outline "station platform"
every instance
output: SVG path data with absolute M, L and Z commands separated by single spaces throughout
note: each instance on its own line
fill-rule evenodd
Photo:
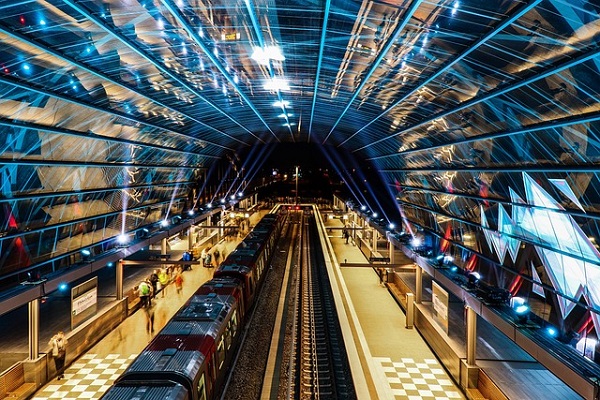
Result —
M 406 326 L 405 303 L 405 292 L 415 293 L 415 270 L 396 266 L 414 266 L 414 261 L 397 249 L 394 253 L 394 268 L 387 268 L 390 264 L 369 262 L 366 254 L 383 259 L 390 255 L 384 239 L 379 241 L 376 247 L 381 252 L 373 254 L 372 249 L 364 247 L 369 240 L 346 240 L 342 233 L 347 221 L 331 216 L 323 221 L 335 259 L 333 270 L 337 279 L 335 283 L 344 301 L 343 303 L 351 325 L 349 332 L 344 332 L 344 337 L 353 337 L 366 378 L 363 392 L 373 399 L 503 399 L 575 400 L 583 398 L 498 330 L 478 316 L 477 325 L 476 363 L 486 380 L 483 384 L 489 386 L 489 393 L 485 397 L 478 389 L 469 387 L 465 392 L 457 383 L 457 371 L 450 372 L 432 351 L 432 345 L 425 340 L 422 333 L 415 327 L 409 330 Z M 441 331 L 431 324 L 426 335 L 446 344 L 434 343 L 433 347 L 447 349 L 449 353 L 443 354 L 445 364 L 449 364 L 448 359 L 466 359 L 464 308 L 463 302 L 457 300 L 449 304 L 449 334 L 431 334 L 431 331 Z M 433 320 L 433 309 L 430 277 L 423 276 L 423 303 L 418 305 L 419 313 Z M 377 269 L 389 269 L 390 279 L 387 275 L 379 276 Z M 401 282 L 402 290 L 398 287 L 397 282 Z
M 372 399 L 465 399 L 464 395 L 441 365 L 427 344 L 416 329 L 407 329 L 405 315 L 387 289 L 376 270 L 377 264 L 369 265 L 369 260 L 352 239 L 347 242 L 342 233 L 344 221 L 336 218 L 326 218 L 324 222 L 337 262 L 338 279 L 336 283 L 344 299 L 344 304 L 350 315 L 351 332 L 344 332 L 344 336 L 352 335 L 359 353 L 360 361 L 364 366 L 366 388 L 357 388 L 363 399 L 366 394 Z

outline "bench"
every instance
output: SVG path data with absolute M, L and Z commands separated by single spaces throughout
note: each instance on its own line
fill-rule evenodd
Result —
M 37 387 L 36 383 L 25 382 L 24 377 L 24 371 L 23 364 L 19 362 L 12 366 L 2 377 L 3 382 L 2 385 L 5 391 L 5 398 L 12 400 L 13 399 L 25 399 L 27 398 L 36 391 Z

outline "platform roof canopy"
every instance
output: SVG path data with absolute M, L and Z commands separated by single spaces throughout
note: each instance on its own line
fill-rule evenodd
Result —
M 579 218 L 590 234 L 597 232 L 598 181 L 596 161 L 600 153 L 599 7 L 595 1 L 569 0 L 522 1 L 492 0 L 380 0 L 376 1 L 330 0 L 13 0 L 0 2 L 0 176 L 3 213 L 2 267 L 30 264 L 101 240 L 97 237 L 75 243 L 68 239 L 79 233 L 102 231 L 101 239 L 140 226 L 157 205 L 169 204 L 212 163 L 266 143 L 313 144 L 318 147 L 342 150 L 376 166 L 393 196 L 416 222 L 424 209 L 447 222 L 482 224 L 480 206 L 538 201 L 540 207 L 563 208 Z M 549 200 L 532 199 L 530 180 L 545 188 Z M 28 247 L 15 251 L 15 238 L 26 241 Z

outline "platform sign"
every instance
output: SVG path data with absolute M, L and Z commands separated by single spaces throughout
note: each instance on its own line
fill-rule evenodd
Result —
M 447 335 L 448 333 L 448 305 L 449 299 L 448 292 L 441 287 L 436 282 L 432 281 L 432 295 L 434 314 L 434 319 L 444 330 Z
M 98 287 L 97 276 L 71 289 L 71 329 L 73 329 L 96 314 L 97 310 L 97 285 Z

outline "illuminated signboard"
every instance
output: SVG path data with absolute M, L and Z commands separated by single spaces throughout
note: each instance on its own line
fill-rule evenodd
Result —
M 97 310 L 97 276 L 71 289 L 71 325 L 72 329 L 84 322 L 96 314 Z
M 230 33 L 225 33 L 221 35 L 221 39 L 225 41 L 235 41 L 240 39 L 240 33 L 236 32 L 232 32 Z

